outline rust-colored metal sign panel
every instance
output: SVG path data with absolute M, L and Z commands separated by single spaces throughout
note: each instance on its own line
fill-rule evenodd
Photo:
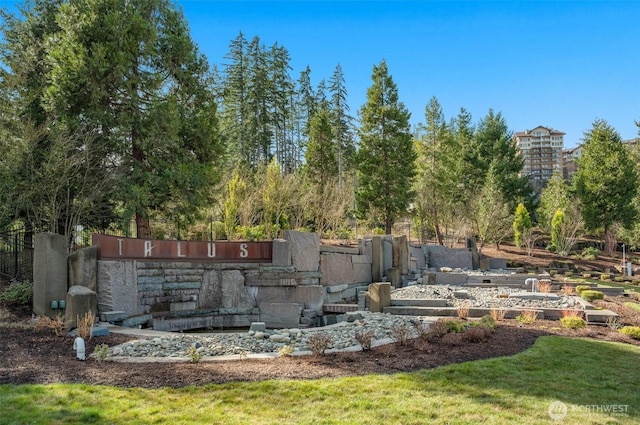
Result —
M 198 241 L 154 240 L 129 238 L 92 234 L 93 244 L 98 246 L 98 259 L 121 260 L 127 260 L 131 259 L 152 261 L 157 260 L 182 261 L 242 262 L 272 262 L 272 242 Z

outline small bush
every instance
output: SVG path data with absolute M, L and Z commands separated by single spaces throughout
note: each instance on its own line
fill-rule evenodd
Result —
M 397 344 L 405 346 L 409 340 L 412 336 L 411 328 L 407 325 L 402 324 L 400 325 L 395 325 L 391 327 L 391 336 Z
M 640 326 L 623 326 L 619 331 L 619 332 L 632 338 L 638 340 L 640 340 Z
M 554 276 L 558 274 L 558 270 L 552 269 L 550 271 L 549 269 L 549 274 L 550 276 Z
M 446 345 L 453 346 L 457 346 L 461 345 L 464 341 L 464 337 L 463 334 L 459 333 L 447 333 L 441 338 L 441 342 Z
M 106 343 L 95 346 L 93 354 L 98 362 L 101 362 L 107 358 L 109 354 L 109 348 Z
M 503 321 L 507 312 L 507 309 L 501 308 L 492 308 L 490 311 L 490 315 L 494 320 L 495 321 Z
M 53 330 L 56 336 L 63 336 L 64 332 L 67 328 L 67 324 L 63 316 L 56 316 L 53 318 L 46 316 L 39 316 L 36 321 L 35 328 L 36 331 L 40 331 L 45 329 L 49 329 Z
M 465 323 L 453 320 L 449 320 L 448 319 L 447 324 L 448 333 L 463 333 L 467 328 L 467 324 Z
M 490 329 L 495 329 L 497 326 L 496 322 L 493 317 L 489 315 L 484 315 L 486 316 L 482 316 L 479 322 L 479 323 L 481 327 L 486 327 Z
M 470 303 L 468 302 L 464 302 L 464 303 L 457 307 L 457 316 L 462 319 L 466 319 L 468 317 L 470 308 Z
M 612 275 L 604 273 L 606 274 L 601 274 L 600 279 L 604 281 L 607 281 L 611 279 L 611 276 Z
M 195 344 L 189 348 L 188 355 L 190 362 L 194 363 L 198 363 L 200 361 L 202 356 Z
M 623 325 L 621 320 L 617 317 L 608 317 L 606 321 L 606 325 L 612 330 L 619 330 L 622 326 Z
M 375 341 L 375 334 L 373 330 L 367 330 L 365 331 L 360 331 L 356 332 L 355 337 L 356 340 L 361 347 L 363 351 L 367 351 L 371 350 L 373 342 Z
M 86 341 L 91 340 L 93 327 L 95 320 L 95 315 L 91 312 L 87 312 L 83 317 L 77 316 L 77 330 L 78 336 L 82 337 Z
M 601 254 L 600 250 L 594 247 L 588 247 L 582 250 L 582 258 L 586 259 L 587 260 L 594 260 Z
M 624 280 L 625 280 L 623 276 L 616 276 L 615 278 L 614 276 L 614 281 L 617 282 L 624 282 Z
M 569 316 L 565 317 L 562 317 L 560 320 L 562 326 L 566 328 L 573 329 L 577 329 L 586 328 L 586 324 L 585 320 L 580 317 L 576 316 Z
M 308 338 L 307 343 L 314 356 L 315 355 L 318 356 L 324 355 L 326 349 L 328 349 L 332 342 L 332 338 L 327 334 L 318 332 L 320 333 L 315 333 Z
M 470 342 L 475 343 L 484 342 L 489 338 L 492 333 L 492 329 L 485 326 L 474 326 L 466 330 L 462 335 L 464 340 Z
M 575 288 L 575 292 L 579 294 L 583 291 L 592 289 L 591 288 L 591 287 L 587 285 L 577 285 Z
M 449 327 L 448 320 L 443 319 L 439 319 L 429 327 L 429 330 L 427 335 L 427 339 L 431 341 L 440 338 L 449 333 Z
M 566 296 L 575 294 L 575 290 L 573 286 L 571 285 L 566 284 L 562 286 L 561 293 Z
M 413 327 L 418 339 L 423 340 L 429 339 L 428 338 L 430 328 L 429 325 L 426 324 L 419 320 L 413 322 Z
M 521 310 L 520 315 L 517 316 L 516 319 L 519 323 L 526 324 L 530 324 L 534 323 L 537 319 L 537 311 L 529 309 L 530 310 Z
M 589 302 L 596 300 L 602 299 L 604 298 L 604 294 L 602 292 L 594 290 L 585 290 L 580 293 L 581 297 L 585 300 Z
M 0 301 L 4 301 L 10 304 L 23 305 L 28 305 L 32 298 L 33 290 L 32 283 L 27 281 L 23 282 L 15 280 L 13 280 L 5 291 L 0 294 Z
M 281 357 L 289 357 L 294 351 L 294 347 L 291 345 L 285 345 L 281 347 L 280 347 L 278 351 L 278 355 Z
M 538 289 L 540 293 L 550 293 L 552 288 L 552 286 L 551 282 L 547 281 L 540 281 L 538 285 Z

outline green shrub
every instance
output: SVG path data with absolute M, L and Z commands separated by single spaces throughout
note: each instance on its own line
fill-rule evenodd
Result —
M 575 288 L 575 292 L 579 294 L 583 291 L 592 289 L 591 288 L 591 287 L 587 285 L 577 285 Z
M 550 270 L 549 271 L 549 275 L 552 276 L 556 276 L 558 274 L 558 270 L 552 269 Z
M 26 305 L 30 303 L 32 296 L 33 290 L 31 282 L 26 281 L 24 282 L 13 280 L 8 287 L 4 292 L 0 294 L 0 301 L 5 301 L 11 304 Z
M 490 329 L 495 329 L 497 325 L 496 326 L 496 322 L 491 315 L 485 315 L 483 316 L 482 316 L 479 322 L 480 326 L 482 326 L 486 327 Z
M 455 333 L 463 333 L 467 328 L 467 324 L 459 321 L 453 320 L 449 320 L 446 322 L 447 326 L 448 332 Z
M 188 355 L 190 362 L 194 363 L 198 363 L 201 360 L 202 356 L 195 344 L 189 348 Z
M 93 353 L 97 361 L 100 362 L 104 360 L 108 357 L 109 353 L 109 348 L 107 344 L 101 344 L 96 346 L 95 345 L 94 351 Z
M 609 280 L 611 279 L 611 275 L 609 274 L 602 274 L 600 277 L 601 280 Z
M 546 249 L 550 252 L 555 253 L 557 250 L 556 246 L 552 244 L 548 244 L 550 245 L 547 245 Z
M 291 345 L 284 345 L 278 349 L 278 355 L 281 357 L 289 357 L 295 350 L 293 346 Z
M 586 279 L 591 278 L 592 276 L 592 274 L 588 272 L 584 272 L 583 274 L 582 272 L 582 277 Z
M 574 316 L 573 317 L 569 316 L 570 317 L 562 317 L 560 320 L 562 326 L 566 328 L 573 329 L 577 329 L 584 328 L 587 326 L 585 320 L 580 317 Z
M 640 339 L 640 326 L 623 326 L 619 331 L 619 332 L 639 341 Z
M 594 247 L 588 247 L 582 250 L 582 257 L 587 260 L 594 260 L 601 254 L 600 250 Z
M 623 276 L 616 276 L 614 279 L 615 282 L 624 282 L 624 280 L 625 280 Z
M 580 291 L 580 296 L 585 300 L 589 302 L 599 299 L 603 299 L 604 298 L 604 294 L 602 292 L 594 290 L 585 290 L 581 292 Z

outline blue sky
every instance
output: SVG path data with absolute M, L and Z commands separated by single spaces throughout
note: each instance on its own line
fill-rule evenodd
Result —
M 502 113 L 513 132 L 544 125 L 566 132 L 565 147 L 575 147 L 596 118 L 606 119 L 626 139 L 635 138 L 638 132 L 633 120 L 640 120 L 640 1 L 613 2 L 543 1 L 446 2 L 424 1 L 256 1 L 176 0 L 186 15 L 194 39 L 211 64 L 223 65 L 230 41 L 242 31 L 248 39 L 258 36 L 267 47 L 277 42 L 290 52 L 293 79 L 309 64 L 313 84 L 330 77 L 339 62 L 345 73 L 352 116 L 356 116 L 366 97 L 366 90 L 371 84 L 372 66 L 385 59 L 398 87 L 400 98 L 411 112 L 413 124 L 424 121 L 424 107 L 432 96 L 438 97 L 447 119 L 456 115 L 461 107 L 467 108 L 476 123 L 491 108 Z
M 276 42 L 290 50 L 294 79 L 309 64 L 313 84 L 330 77 L 339 62 L 345 73 L 352 115 L 356 116 L 366 97 L 366 89 L 371 83 L 372 66 L 385 58 L 398 88 L 400 97 L 412 114 L 412 123 L 424 122 L 424 107 L 433 95 L 438 98 L 448 119 L 456 115 L 462 106 L 471 112 L 476 123 L 491 108 L 502 113 L 512 131 L 522 131 L 542 124 L 566 132 L 565 145 L 570 148 L 578 143 L 596 118 L 606 119 L 626 139 L 638 136 L 634 120 L 640 120 L 640 1 L 619 2 L 526 2 L 338 1 L 283 1 L 206 1 L 180 0 L 196 41 L 211 63 L 222 64 L 230 42 L 241 30 L 249 40 L 256 35 L 268 46 Z

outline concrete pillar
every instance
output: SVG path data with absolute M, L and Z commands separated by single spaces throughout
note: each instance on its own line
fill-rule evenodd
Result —
M 384 272 L 383 268 L 384 264 L 383 249 L 383 238 L 380 236 L 372 236 L 372 253 L 371 257 L 372 261 L 372 281 L 377 282 L 381 281 L 384 275 Z
M 65 301 L 68 287 L 67 280 L 68 273 L 67 262 L 67 245 L 65 236 L 51 233 L 40 233 L 36 235 L 34 251 L 34 268 L 33 273 L 34 277 L 33 288 L 33 310 L 35 314 L 42 316 L 53 316 L 58 312 L 50 307 L 54 300 L 58 305 L 61 300 Z
M 386 283 L 381 282 L 379 283 L 373 283 L 369 285 L 368 293 L 369 303 L 369 308 L 371 312 L 382 312 L 384 308 L 391 305 L 391 283 Z
M 97 256 L 98 250 L 97 246 L 92 246 L 76 251 L 68 256 L 68 270 L 69 274 L 68 285 L 69 287 L 76 286 L 85 286 L 93 291 L 97 291 Z

